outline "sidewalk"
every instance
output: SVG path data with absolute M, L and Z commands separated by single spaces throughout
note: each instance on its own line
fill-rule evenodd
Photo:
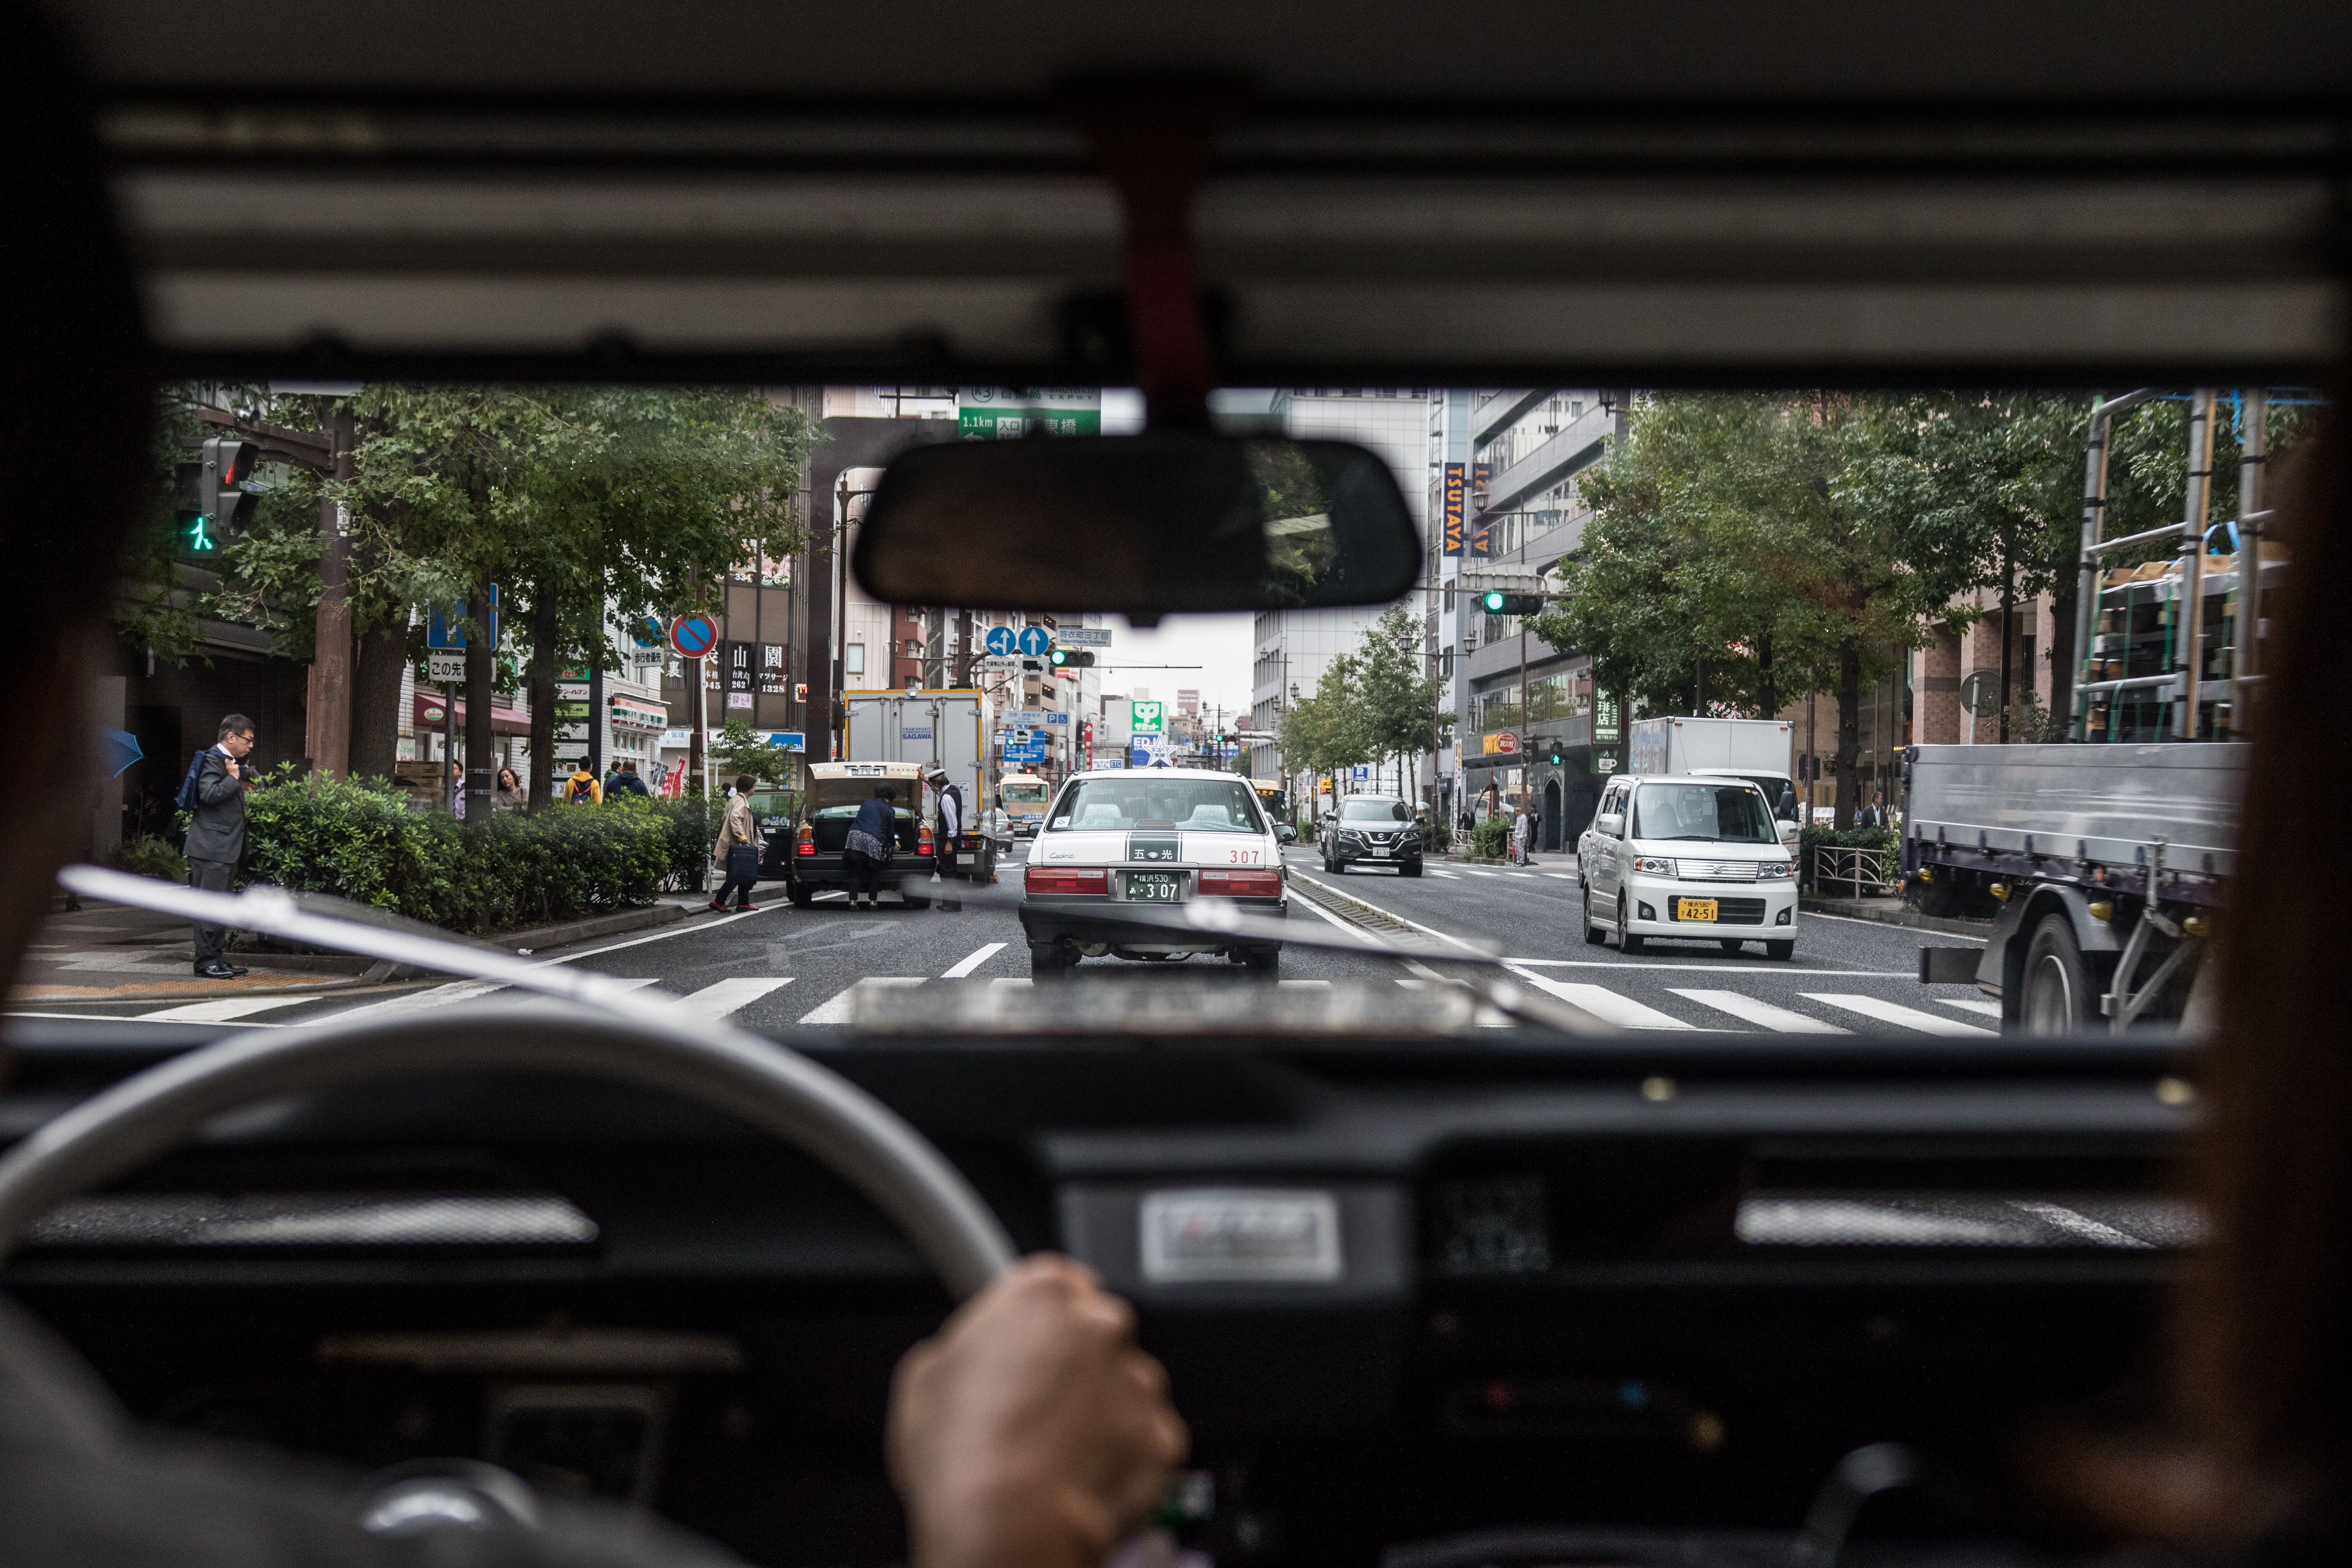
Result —
M 350 954 L 299 954 L 232 950 L 231 960 L 248 968 L 247 975 L 220 981 L 194 977 L 192 932 L 186 921 L 87 900 L 79 911 L 51 913 L 37 929 L 5 1000 L 11 1003 L 182 1001 L 280 992 L 311 994 L 404 983 L 417 975 L 414 969 Z M 499 935 L 495 943 L 510 952 L 533 952 L 679 921 L 704 900 L 692 895 L 666 899 L 650 906 Z

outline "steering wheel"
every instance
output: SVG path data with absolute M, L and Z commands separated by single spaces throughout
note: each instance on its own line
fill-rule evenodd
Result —
M 555 1001 L 457 1004 L 420 1016 L 325 1020 L 315 1025 L 244 1032 L 139 1073 L 45 1124 L 0 1160 L 0 1259 L 9 1256 L 37 1221 L 64 1200 L 131 1172 L 223 1113 L 283 1096 L 396 1073 L 514 1068 L 583 1073 L 671 1090 L 737 1116 L 782 1138 L 849 1182 L 902 1229 L 957 1300 L 975 1293 L 1013 1260 L 1013 1245 L 982 1197 L 930 1142 L 886 1106 L 839 1075 L 798 1053 L 718 1021 L 681 1016 L 637 997 L 617 997 L 610 1011 Z

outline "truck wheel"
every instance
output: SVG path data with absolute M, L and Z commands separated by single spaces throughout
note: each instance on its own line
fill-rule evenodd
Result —
M 2091 1025 L 2093 984 L 2067 916 L 2061 911 L 2045 915 L 2033 931 L 2024 962 L 2018 1015 L 2022 1030 L 2030 1035 L 2057 1035 L 2083 1030 Z
M 1591 895 L 1589 886 L 1583 889 L 1583 898 L 1585 941 L 1589 945 L 1605 945 L 1605 932 L 1594 921 L 1591 910 Z
M 1627 956 L 1636 955 L 1644 950 L 1645 941 L 1642 935 L 1631 932 L 1628 927 L 1626 899 L 1621 892 L 1618 908 L 1621 953 Z
M 1075 964 L 1075 953 L 1061 943 L 1030 942 L 1028 945 L 1033 979 L 1057 978 Z
M 1793 939 L 1782 940 L 1768 940 L 1765 943 L 1768 960 L 1786 962 L 1793 958 L 1796 944 Z

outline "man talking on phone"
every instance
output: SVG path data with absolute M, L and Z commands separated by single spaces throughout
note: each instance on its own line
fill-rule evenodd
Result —
M 241 714 L 230 714 L 221 721 L 218 742 L 197 758 L 191 791 L 193 815 L 185 847 L 193 888 L 227 892 L 245 849 L 247 781 L 243 775 L 244 762 L 256 742 L 253 721 Z M 229 964 L 223 955 L 224 928 L 198 923 L 194 928 L 194 974 L 205 979 L 229 979 L 247 973 L 244 968 Z

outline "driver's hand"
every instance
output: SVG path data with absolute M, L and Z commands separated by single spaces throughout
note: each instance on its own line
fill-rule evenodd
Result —
M 908 1510 L 913 1568 L 1096 1568 L 1114 1545 L 1161 1500 L 1190 1438 L 1170 1402 L 1161 1363 L 1135 1346 L 1132 1310 L 1102 1290 L 1093 1271 L 1067 1258 L 1040 1254 L 1023 1260 L 955 1313 L 939 1336 L 917 1345 L 900 1363 L 894 1380 L 887 1440 L 890 1471 Z

